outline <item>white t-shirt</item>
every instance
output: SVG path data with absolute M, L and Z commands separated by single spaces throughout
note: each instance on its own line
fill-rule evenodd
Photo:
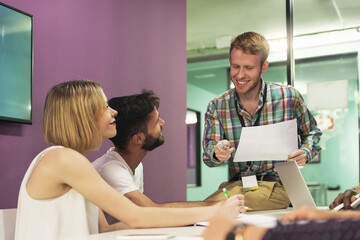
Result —
M 122 194 L 137 190 L 143 193 L 143 166 L 141 162 L 133 173 L 131 169 L 124 159 L 122 158 L 120 154 L 115 151 L 114 152 L 114 148 L 110 148 L 103 156 L 97 159 L 92 163 L 95 168 L 105 181 L 113 187 Z
M 98 207 L 87 200 L 73 188 L 66 193 L 56 198 L 42 200 L 38 200 L 31 198 L 26 189 L 26 185 L 34 169 L 46 153 L 55 148 L 59 148 L 62 146 L 55 146 L 46 149 L 37 155 L 30 165 L 22 181 L 19 193 L 17 212 L 15 236 L 15 240 L 40 240 L 59 239 L 86 236 L 90 234 L 98 233 Z
M 138 190 L 143 194 L 143 166 L 141 162 L 133 173 L 131 169 L 124 159 L 122 158 L 120 154 L 115 151 L 113 147 L 112 147 L 101 157 L 97 159 L 92 163 L 95 168 L 104 180 L 110 185 L 122 194 Z M 105 216 L 109 224 L 112 224 L 118 221 L 114 218 L 105 212 Z

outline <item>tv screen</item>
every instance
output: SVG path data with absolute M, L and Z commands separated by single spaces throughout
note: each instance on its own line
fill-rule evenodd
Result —
M 0 3 L 0 120 L 32 124 L 32 82 L 33 60 L 33 41 L 33 19 L 31 15 L 2 3 Z

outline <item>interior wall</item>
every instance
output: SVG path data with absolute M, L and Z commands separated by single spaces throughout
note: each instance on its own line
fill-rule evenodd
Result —
M 201 201 L 205 199 L 209 195 L 217 190 L 220 183 L 228 180 L 228 169 L 227 165 L 216 167 L 211 168 L 205 165 L 202 160 L 203 147 L 201 146 L 201 157 L 200 161 L 201 175 L 201 186 L 192 186 L 187 188 L 187 201 Z M 193 85 L 189 84 L 187 86 L 187 107 L 200 112 L 200 131 L 201 135 L 200 139 L 202 141 L 203 137 L 204 125 L 204 117 L 207 107 L 208 103 L 217 95 Z M 219 86 L 220 82 L 224 79 L 219 79 Z M 197 143 L 201 144 L 203 142 Z
M 136 1 L 130 0 L 75 0 L 55 0 L 51 1 L 41 0 L 3 0 L 4 3 L 34 15 L 34 64 L 33 87 L 33 125 L 27 125 L 0 121 L 0 208 L 16 208 L 19 187 L 25 172 L 32 159 L 47 146 L 43 140 L 41 122 L 43 105 L 46 93 L 49 88 L 59 82 L 82 78 L 90 79 L 100 82 L 108 98 L 140 92 L 144 88 L 154 90 L 161 99 L 159 112 L 166 123 L 162 131 L 166 139 L 165 144 L 147 155 L 144 162 L 145 193 L 156 202 L 181 201 L 186 200 L 186 127 L 185 123 L 186 105 L 186 0 L 171 1 L 165 0 Z M 91 161 L 102 155 L 112 145 L 107 139 L 98 152 L 94 152 L 88 157 Z
M 228 59 L 226 62 L 222 61 L 215 61 L 191 63 L 187 65 L 187 107 L 200 112 L 200 134 L 201 143 L 200 141 L 201 156 L 200 160 L 201 176 L 201 186 L 192 186 L 187 188 L 187 201 L 199 201 L 203 200 L 212 193 L 216 191 L 220 183 L 228 180 L 228 169 L 227 165 L 211 168 L 205 165 L 202 160 L 202 156 L 203 150 L 202 143 L 204 128 L 204 118 L 209 102 L 214 98 L 227 90 L 227 77 L 228 72 L 226 67 L 221 66 L 228 66 Z M 198 81 L 196 86 L 190 83 L 196 83 Z

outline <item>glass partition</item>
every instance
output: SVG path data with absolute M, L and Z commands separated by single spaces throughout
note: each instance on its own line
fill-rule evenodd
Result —
M 313 194 L 314 198 L 318 205 L 327 205 L 336 197 L 337 192 L 327 197 L 324 187 L 341 191 L 352 187 L 358 184 L 359 180 L 359 137 L 358 106 L 358 66 L 356 54 L 349 54 L 297 60 L 295 66 L 295 87 L 303 96 L 306 104 L 316 119 L 319 127 L 323 133 L 320 143 L 322 150 L 320 156 L 314 161 L 318 164 L 307 164 L 301 171 Z M 286 79 L 286 67 L 284 62 L 282 63 L 274 63 L 270 65 L 268 70 L 263 76 L 265 81 L 285 83 Z M 321 188 L 321 194 L 316 190 Z M 331 88 L 332 84 L 336 88 Z M 327 93 L 330 95 L 323 95 Z

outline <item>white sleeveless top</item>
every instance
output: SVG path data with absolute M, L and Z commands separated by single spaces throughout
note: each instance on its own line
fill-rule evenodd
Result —
M 42 200 L 35 200 L 29 196 L 26 189 L 26 185 L 33 170 L 37 165 L 38 163 L 47 152 L 55 148 L 61 148 L 61 146 L 54 146 L 46 149 L 39 154 L 31 163 L 25 175 L 21 184 L 18 200 L 17 216 L 16 223 L 15 240 L 39 240 L 43 239 L 50 240 L 69 238 L 98 233 L 98 207 L 87 200 L 73 188 L 63 195 L 57 198 Z

